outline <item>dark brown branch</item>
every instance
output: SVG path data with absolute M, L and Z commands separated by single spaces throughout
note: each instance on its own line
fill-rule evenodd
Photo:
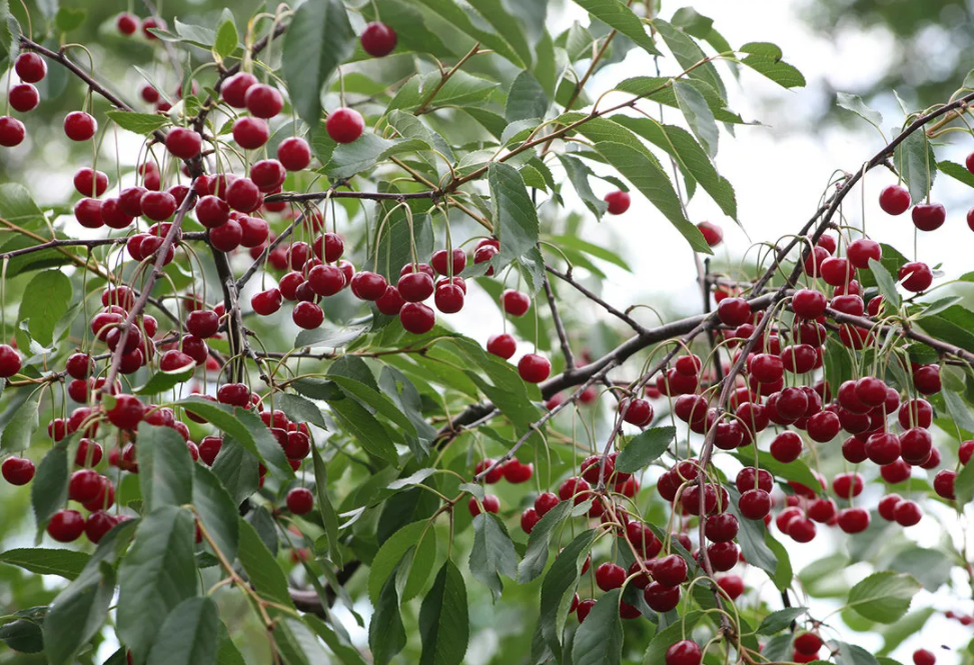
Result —
M 369 192 L 349 191 L 315 192 L 295 194 L 291 193 L 285 193 L 270 195 L 265 198 L 265 203 L 284 202 L 304 202 L 319 201 L 329 198 L 346 198 L 372 200 L 389 200 L 400 201 L 414 199 L 435 199 L 439 196 L 439 192 L 435 190 L 405 193 L 387 192 Z
M 580 293 L 590 300 L 591 300 L 611 314 L 623 321 L 638 333 L 643 334 L 648 330 L 627 314 L 615 308 L 575 280 L 572 276 L 571 271 L 563 273 L 551 267 L 546 265 L 546 271 L 564 281 L 570 285 Z
M 547 275 L 544 275 L 544 279 L 543 284 L 552 317 L 560 343 L 563 356 L 565 360 L 566 367 L 566 371 L 570 372 L 574 370 L 575 366 L 575 361 L 565 329 L 563 322 L 559 314 L 557 303 Z

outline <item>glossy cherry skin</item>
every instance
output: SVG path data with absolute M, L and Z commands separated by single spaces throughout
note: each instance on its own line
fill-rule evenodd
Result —
M 39 94 L 36 88 L 32 85 L 28 83 L 22 83 L 11 87 L 8 97 L 10 105 L 18 112 L 25 113 L 30 111 L 38 106 L 40 99 Z
M 364 129 L 364 120 L 359 112 L 353 109 L 342 107 L 330 113 L 326 121 L 326 130 L 330 138 L 338 143 L 351 143 L 358 139 L 361 135 Z
M 16 486 L 23 486 L 30 482 L 34 476 L 35 472 L 35 466 L 32 461 L 24 458 L 14 457 L 8 457 L 0 467 L 0 472 L 5 480 L 9 483 Z
M 200 154 L 202 143 L 202 137 L 196 131 L 181 127 L 176 127 L 168 131 L 166 138 L 166 146 L 171 154 L 182 159 L 190 159 L 194 158 Z
M 287 171 L 300 171 L 308 167 L 312 156 L 310 148 L 306 140 L 299 137 L 290 137 L 280 143 L 277 150 L 277 156 L 279 161 Z
M 530 383 L 539 383 L 545 380 L 550 375 L 551 367 L 550 361 L 542 356 L 532 353 L 522 357 L 518 363 L 518 372 L 522 379 Z
M 699 665 L 702 661 L 702 652 L 700 648 L 696 643 L 689 640 L 683 640 L 674 644 L 667 649 L 665 656 L 665 665 Z
M 905 187 L 898 185 L 890 185 L 883 189 L 880 194 L 879 201 L 880 206 L 887 214 L 894 215 L 900 215 L 910 208 L 911 200 L 909 192 Z
M 64 120 L 64 131 L 67 137 L 74 141 L 85 141 L 91 139 L 97 131 L 97 123 L 93 117 L 87 113 L 79 111 L 68 113 Z
M 696 225 L 702 234 L 708 246 L 713 247 L 717 246 L 723 241 L 723 230 L 719 225 L 705 221 Z
M 77 539 L 84 532 L 85 526 L 85 520 L 79 512 L 74 510 L 58 510 L 51 518 L 47 526 L 47 532 L 54 539 L 60 542 L 71 542 Z
M 932 231 L 942 226 L 946 218 L 946 211 L 944 205 L 937 203 L 930 203 L 926 204 L 917 204 L 912 211 L 912 220 L 917 229 L 924 231 Z
M 616 190 L 607 194 L 604 199 L 607 204 L 607 212 L 614 215 L 619 215 L 625 213 L 629 208 L 631 204 L 631 197 L 629 193 L 620 190 Z
M 432 330 L 435 324 L 435 314 L 433 310 L 423 303 L 411 302 L 407 302 L 403 306 L 399 313 L 400 321 L 405 330 L 413 334 L 424 334 Z
M 246 94 L 249 88 L 258 83 L 258 80 L 253 74 L 245 72 L 239 72 L 224 80 L 220 90 L 221 96 L 224 101 L 231 106 L 237 108 L 243 108 L 246 106 L 245 99 Z
M 922 262 L 911 262 L 902 266 L 899 270 L 898 277 L 904 289 L 915 293 L 923 291 L 930 287 L 934 278 L 931 270 L 927 264 Z
M 393 51 L 397 44 L 397 37 L 396 33 L 392 28 L 381 22 L 376 21 L 367 24 L 360 37 L 360 42 L 364 51 L 374 57 L 384 57 Z
M 15 62 L 14 69 L 21 80 L 26 83 L 37 83 L 45 77 L 47 72 L 47 66 L 45 61 L 39 54 L 31 52 L 24 52 L 19 55 Z
M 0 119 L 0 146 L 9 147 L 13 147 L 18 145 L 22 142 L 26 135 L 26 131 L 22 122 L 15 118 L 8 116 L 2 116 Z
M 315 329 L 321 326 L 324 320 L 324 313 L 320 307 L 312 302 L 303 301 L 296 304 L 292 314 L 292 319 L 296 325 L 304 329 Z
M 242 116 L 235 121 L 232 128 L 232 134 L 235 142 L 243 148 L 252 150 L 259 148 L 265 144 L 269 138 L 270 132 L 266 122 L 259 118 L 255 118 L 247 116 Z
M 283 107 L 283 98 L 278 90 L 271 86 L 259 83 L 249 86 L 245 94 L 245 105 L 252 115 L 256 117 L 265 119 L 272 118 L 278 114 Z
M 18 351 L 9 345 L 5 344 L 0 344 L 0 378 L 8 378 L 20 372 L 22 364 Z
M 486 348 L 488 352 L 506 360 L 510 359 L 515 354 L 517 347 L 517 343 L 514 337 L 505 333 L 504 334 L 492 335 L 488 340 Z
M 299 487 L 291 489 L 286 496 L 286 503 L 288 508 L 293 514 L 302 515 L 309 513 L 313 509 L 314 499 L 312 492 L 308 489 Z

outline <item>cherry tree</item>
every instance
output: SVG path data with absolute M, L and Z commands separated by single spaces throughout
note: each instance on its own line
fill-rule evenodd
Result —
M 930 197 L 937 172 L 974 187 L 974 152 L 963 166 L 940 155 L 952 132 L 969 132 L 970 83 L 939 105 L 908 113 L 888 139 L 878 115 L 856 96 L 840 95 L 839 104 L 879 128 L 884 139 L 824 183 L 820 205 L 778 238 L 761 239 L 732 263 L 714 256 L 728 227 L 742 225 L 732 183 L 714 166 L 719 144 L 746 122 L 728 106 L 728 86 L 747 86 L 752 71 L 787 89 L 805 80 L 770 41 L 733 45 L 698 11 L 605 0 L 574 0 L 589 18 L 556 35 L 547 26 L 563 7 L 483 0 L 379 0 L 357 7 L 330 0 L 277 6 L 246 17 L 227 9 L 182 15 L 120 13 L 99 28 L 116 45 L 110 54 L 69 40 L 87 15 L 49 0 L 35 10 L 0 3 L 8 78 L 0 140 L 8 166 L 38 147 L 45 104 L 67 105 L 48 139 L 70 147 L 74 186 L 53 204 L 34 201 L 41 184 L 8 167 L 0 187 L 0 450 L 10 516 L 2 521 L 5 606 L 0 638 L 23 662 L 116 664 L 482 662 L 680 665 L 797 662 L 881 665 L 939 609 L 912 600 L 966 578 L 974 589 L 963 508 L 974 498 L 974 316 L 962 297 L 934 291 L 974 277 L 946 280 L 936 257 L 889 245 L 857 204 L 868 177 L 887 221 L 963 243 L 971 237 Z M 610 266 L 636 280 L 625 259 L 591 229 L 646 225 L 630 204 L 645 198 L 666 241 L 639 250 L 645 258 L 682 251 L 696 260 L 700 313 L 668 321 L 650 304 L 606 295 L 599 285 Z M 604 69 L 633 52 L 653 63 L 653 72 L 602 85 Z M 947 617 L 970 626 L 971 591 L 958 584 Z M 971 660 L 928 647 L 911 653 L 915 665 Z M 704 198 L 723 214 L 719 222 L 691 219 L 687 205 Z M 849 641 L 850 630 L 883 637 L 883 648 L 867 650 Z M 798 571 L 789 554 L 817 545 L 822 557 Z M 920 522 L 940 525 L 938 546 L 916 539 Z

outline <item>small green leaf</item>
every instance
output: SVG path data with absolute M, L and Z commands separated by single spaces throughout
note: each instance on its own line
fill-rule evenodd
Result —
M 835 657 L 837 665 L 878 665 L 876 658 L 870 653 L 858 645 L 854 645 L 843 642 L 834 642 L 838 652 Z
M 808 609 L 804 607 L 792 607 L 773 612 L 764 618 L 758 628 L 757 633 L 761 635 L 773 635 L 785 629 L 800 616 L 804 614 Z
M 85 10 L 66 7 L 60 7 L 55 17 L 55 23 L 59 31 L 64 32 L 70 32 L 76 29 L 82 25 L 85 19 L 87 14 Z
M 473 523 L 475 534 L 474 542 L 469 561 L 471 574 L 490 588 L 494 595 L 495 600 L 500 597 L 503 587 L 500 574 L 514 580 L 518 573 L 518 558 L 512 542 L 502 522 L 492 514 L 484 512 L 474 517 Z
M 202 465 L 194 465 L 194 481 L 192 485 L 193 503 L 199 515 L 199 520 L 225 557 L 231 562 L 236 558 L 239 540 L 238 508 L 234 501 L 213 472 Z
M 373 603 L 377 603 L 384 584 L 389 577 L 394 573 L 409 550 L 414 548 L 422 552 L 422 556 L 413 556 L 411 570 L 403 572 L 408 576 L 403 596 L 415 597 L 428 577 L 435 559 L 435 534 L 426 520 L 419 520 L 401 528 L 384 542 L 376 554 L 370 567 L 368 583 L 369 595 Z M 434 556 L 427 556 L 431 548 Z
M 541 589 L 540 616 L 538 630 L 541 638 L 558 660 L 562 649 L 561 637 L 567 620 L 569 606 L 581 571 L 582 564 L 589 553 L 597 532 L 591 529 L 580 534 L 567 546 L 559 554 L 543 580 Z
M 348 178 L 371 168 L 377 163 L 393 156 L 408 153 L 430 150 L 431 146 L 418 139 L 393 138 L 389 139 L 381 137 L 371 133 L 363 133 L 355 142 L 339 144 L 332 153 L 331 158 L 325 167 L 327 174 L 333 178 Z
M 452 561 L 447 560 L 438 574 L 433 586 L 422 602 L 419 618 L 419 628 L 422 644 L 420 665 L 460 665 L 467 651 L 469 636 L 468 606 L 465 583 L 460 572 Z
M 675 438 L 675 429 L 672 425 L 648 429 L 633 437 L 619 454 L 615 463 L 616 470 L 626 473 L 633 473 L 641 469 L 662 455 Z
M 337 0 L 318 0 L 302 4 L 295 12 L 284 39 L 282 61 L 283 75 L 291 96 L 291 102 L 298 115 L 310 126 L 317 127 L 321 117 L 321 89 L 338 67 L 353 52 L 355 35 L 351 27 L 344 6 Z
M 25 288 L 18 313 L 18 321 L 27 323 L 27 329 L 34 340 L 43 346 L 50 347 L 54 341 L 54 330 L 62 316 L 67 312 L 71 301 L 73 290 L 70 279 L 59 270 L 49 270 L 36 274 Z M 23 335 L 18 333 L 18 344 L 24 349 L 29 348 L 29 343 Z
M 194 374 L 196 368 L 195 363 L 182 371 L 174 373 L 161 371 L 155 372 L 143 386 L 136 388 L 134 392 L 139 395 L 156 395 L 165 393 L 176 386 L 189 380 Z
M 162 624 L 148 656 L 147 665 L 200 665 L 206 663 L 213 663 L 217 653 L 219 621 L 216 604 L 209 596 L 188 598 L 174 607 Z
M 686 82 L 677 80 L 672 86 L 680 109 L 691 130 L 705 148 L 712 159 L 717 154 L 719 133 L 714 116 L 702 94 L 693 86 Z
M 642 661 L 643 665 L 658 665 L 665 662 L 666 651 L 674 644 L 686 638 L 704 615 L 699 611 L 690 611 L 679 620 L 656 633 L 650 642 Z
M 139 134 L 148 135 L 160 129 L 169 123 L 169 119 L 164 115 L 139 113 L 135 112 L 119 111 L 109 111 L 105 114 L 116 123 L 120 128 Z
M 31 496 L 36 522 L 39 527 L 44 526 L 51 517 L 67 503 L 69 473 L 67 443 L 68 439 L 65 439 L 46 453 L 37 469 L 36 473 L 31 485 Z
M 339 521 L 337 513 L 328 494 L 327 468 L 316 446 L 312 446 L 312 455 L 318 510 L 321 516 L 329 546 L 329 554 L 331 559 L 341 566 L 342 556 L 339 544 Z
M 974 187 L 974 175 L 966 167 L 956 163 L 945 160 L 937 163 L 937 169 L 941 172 L 971 187 Z
M 545 116 L 549 103 L 546 94 L 538 81 L 530 71 L 524 70 L 516 77 L 508 93 L 507 103 L 505 109 L 505 116 L 508 122 L 512 123 L 520 120 L 539 119 Z
M 937 170 L 937 163 L 935 155 L 925 132 L 913 132 L 906 137 L 897 148 L 892 161 L 894 165 L 899 171 L 906 184 L 913 202 L 918 203 L 926 197 L 933 184 Z
M 25 450 L 30 446 L 31 438 L 39 426 L 39 404 L 43 391 L 39 388 L 24 387 L 19 389 L 0 420 L 0 451 L 7 453 L 13 453 Z
M 955 499 L 959 507 L 964 507 L 974 499 L 974 464 L 970 464 L 962 466 L 955 479 L 954 487 Z
M 892 276 L 883 264 L 873 259 L 869 259 L 869 266 L 875 278 L 881 293 L 886 301 L 892 307 L 898 310 L 902 303 L 902 299 L 896 287 L 897 282 Z
M 880 623 L 891 623 L 901 618 L 908 610 L 913 597 L 921 588 L 920 584 L 911 576 L 890 571 L 884 571 L 868 576 L 853 587 L 850 591 L 846 605 L 865 618 Z
M 505 163 L 491 162 L 488 171 L 488 180 L 491 194 L 496 235 L 500 241 L 499 267 L 506 266 L 517 257 L 526 253 L 537 244 L 539 237 L 539 224 L 536 210 L 527 191 L 521 176 L 515 168 Z
M 572 657 L 574 665 L 618 665 L 621 661 L 623 642 L 623 629 L 619 612 L 620 590 L 615 589 L 600 597 L 575 634 L 572 649 Z
M 72 580 L 78 577 L 90 557 L 85 553 L 65 549 L 22 548 L 9 550 L 0 554 L 0 563 L 18 566 L 31 572 L 43 575 L 56 575 Z
M 530 533 L 526 550 L 517 572 L 517 579 L 519 583 L 527 583 L 538 577 L 543 571 L 548 558 L 550 539 L 553 530 L 565 521 L 572 512 L 573 502 L 569 501 L 562 501 L 542 516 Z
M 173 428 L 152 426 L 143 421 L 138 428 L 138 459 L 140 470 L 139 475 L 142 499 L 148 513 L 163 505 L 181 506 L 190 503 L 193 499 L 193 462 L 185 442 Z
M 396 576 L 391 573 L 381 586 L 380 594 L 373 602 L 375 610 L 370 622 L 369 631 L 369 644 L 371 648 L 373 659 L 376 665 L 386 665 L 402 650 L 406 643 L 406 635 L 400 612 L 396 586 Z
M 651 37 L 647 32 L 644 24 L 627 5 L 617 0 L 575 0 L 576 4 L 588 11 L 591 15 L 627 37 L 652 55 L 656 55 L 660 53 Z
M 841 92 L 837 92 L 837 105 L 858 115 L 880 130 L 883 122 L 883 116 L 878 112 L 867 106 L 861 98 L 857 95 Z
M 974 432 L 974 417 L 971 413 L 971 408 L 965 402 L 959 393 L 949 388 L 945 385 L 943 388 L 942 393 L 948 412 L 957 425 L 969 432 Z
M 917 547 L 910 547 L 898 553 L 889 563 L 889 568 L 894 571 L 911 575 L 928 591 L 933 593 L 949 581 L 951 571 L 954 565 L 953 560 L 941 551 Z
M 327 426 L 323 417 L 321 409 L 309 400 L 301 396 L 288 393 L 278 393 L 273 396 L 275 408 L 280 408 L 292 422 L 301 422 L 310 423 L 322 429 L 327 430 Z
M 290 607 L 292 603 L 288 590 L 287 580 L 283 572 L 253 526 L 240 517 L 239 522 L 239 542 L 238 557 L 251 582 L 258 593 L 271 600 Z
M 236 27 L 232 17 L 227 17 L 220 25 L 217 31 L 215 41 L 213 47 L 213 51 L 219 56 L 224 59 L 230 57 L 237 48 L 239 39 Z

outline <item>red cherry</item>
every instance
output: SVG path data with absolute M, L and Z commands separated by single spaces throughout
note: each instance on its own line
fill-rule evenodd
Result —
M 296 325 L 304 329 L 316 329 L 324 322 L 324 314 L 321 308 L 317 305 L 311 302 L 304 301 L 297 304 L 292 313 L 292 319 Z
M 142 197 L 140 203 L 143 215 L 154 221 L 164 221 L 173 215 L 177 208 L 177 204 L 175 199 L 169 192 L 151 191 L 146 191 Z
M 862 532 L 868 528 L 870 520 L 869 512 L 863 508 L 848 508 L 840 511 L 838 518 L 838 526 L 846 533 L 853 534 Z
M 309 166 L 311 159 L 311 151 L 307 141 L 299 137 L 290 137 L 281 142 L 277 149 L 277 156 L 279 161 L 287 171 L 301 171 Z
M 435 252 L 432 256 L 430 262 L 433 269 L 440 275 L 448 275 L 449 271 L 448 260 L 450 256 L 444 248 Z M 463 272 L 466 266 L 466 255 L 464 251 L 458 247 L 452 250 L 453 275 L 458 275 Z
M 98 510 L 89 515 L 84 525 L 84 532 L 89 541 L 96 544 L 118 523 L 117 518 L 102 510 Z
M 799 516 L 787 522 L 786 527 L 787 534 L 794 540 L 799 543 L 805 543 L 809 542 L 815 538 L 817 529 L 814 522 L 808 519 Z
M 584 479 L 576 477 L 571 477 L 562 482 L 559 487 L 558 494 L 559 498 L 566 501 L 573 499 L 576 506 L 586 500 L 590 494 L 590 485 Z
M 789 463 L 799 458 L 802 452 L 803 448 L 801 437 L 793 431 L 784 431 L 777 436 L 772 442 L 770 448 L 770 453 L 775 460 L 782 463 Z
M 354 275 L 351 279 L 351 288 L 353 295 L 362 300 L 375 301 L 385 293 L 387 284 L 386 279 L 381 275 L 367 271 L 363 271 Z
M 645 399 L 635 398 L 637 399 L 627 399 L 620 402 L 619 407 L 620 414 L 624 411 L 624 421 L 639 427 L 647 427 L 653 419 L 654 415 L 654 410 L 651 404 Z
M 69 483 L 68 493 L 69 499 L 83 503 L 90 501 L 97 497 L 101 491 L 104 480 L 101 475 L 91 469 L 82 469 L 72 473 Z
M 904 500 L 897 504 L 894 511 L 894 516 L 897 523 L 905 527 L 916 525 L 922 520 L 922 512 L 919 506 L 914 501 Z
M 167 26 L 166 22 L 162 19 L 157 17 L 147 17 L 142 24 L 142 31 L 146 38 L 150 40 L 156 40 L 159 38 L 149 30 L 154 29 L 165 30 Z
M 290 490 L 286 497 L 286 503 L 289 511 L 297 515 L 303 515 L 308 513 L 313 509 L 314 499 L 312 492 L 305 488 L 298 487 Z
M 270 132 L 266 122 L 259 118 L 255 118 L 247 116 L 242 116 L 235 121 L 232 128 L 232 134 L 235 142 L 243 148 L 251 150 L 259 148 L 265 144 L 269 138 Z
M 444 313 L 455 313 L 460 311 L 464 304 L 464 291 L 458 286 L 454 284 L 447 283 L 439 285 L 436 289 L 434 299 L 435 304 L 438 310 Z
M 873 240 L 865 238 L 861 238 L 851 242 L 847 248 L 847 256 L 854 267 L 861 269 L 865 269 L 869 267 L 869 259 L 880 261 L 882 257 L 882 249 L 880 244 Z
M 488 352 L 506 360 L 511 358 L 516 353 L 517 343 L 513 336 L 506 334 L 492 335 L 488 340 L 486 347 Z
M 401 297 L 407 302 L 421 302 L 427 299 L 433 294 L 434 288 L 434 283 L 432 277 L 424 272 L 412 272 L 403 275 L 398 279 L 397 288 Z
M 245 104 L 249 112 L 254 116 L 258 118 L 268 119 L 278 115 L 283 107 L 283 99 L 279 91 L 273 87 L 265 84 L 258 84 L 249 85 L 245 95 Z
M 946 218 L 946 211 L 944 205 L 937 203 L 929 203 L 925 204 L 917 204 L 912 211 L 912 217 L 914 225 L 921 231 L 932 231 L 942 226 Z
M 685 560 L 677 554 L 671 554 L 658 560 L 653 564 L 652 571 L 653 578 L 658 582 L 666 586 L 675 587 L 686 581 L 688 572 L 688 567 Z
M 283 301 L 283 297 L 279 289 L 272 288 L 256 294 L 251 298 L 251 305 L 256 313 L 261 316 L 267 316 L 274 313 L 280 309 Z
M 277 159 L 265 159 L 257 162 L 251 167 L 250 174 L 250 178 L 259 189 L 264 192 L 272 191 L 281 186 L 286 178 L 286 172 L 283 165 Z
M 54 539 L 60 542 L 71 542 L 77 539 L 84 532 L 85 526 L 85 520 L 78 511 L 70 510 L 58 510 L 51 518 L 47 526 L 47 532 Z
M 821 267 L 825 261 L 830 258 L 830 253 L 821 246 L 815 246 L 805 259 L 803 265 L 803 269 L 806 275 L 816 277 L 821 275 Z
M 425 304 L 413 302 L 407 302 L 403 306 L 399 313 L 401 324 L 406 331 L 416 335 L 428 333 L 435 326 L 435 314 L 433 310 Z
M 881 517 L 888 521 L 895 521 L 895 509 L 898 504 L 904 500 L 898 494 L 891 494 L 883 497 L 878 503 L 878 511 Z
M 7 147 L 13 147 L 19 145 L 25 137 L 26 133 L 23 123 L 17 119 L 7 116 L 2 116 L 0 119 L 0 145 Z
M 794 647 L 797 652 L 806 655 L 813 655 L 818 653 L 822 646 L 822 640 L 817 634 L 809 632 L 805 632 L 795 637 L 794 642 Z
M 616 190 L 607 194 L 604 199 L 607 204 L 607 212 L 614 215 L 619 215 L 625 213 L 629 208 L 631 204 L 631 198 L 629 193 L 620 190 Z
M 810 417 L 806 426 L 806 430 L 810 438 L 816 442 L 823 443 L 830 441 L 837 436 L 841 428 L 841 424 L 838 416 L 834 413 L 827 411 L 822 411 L 815 414 Z
M 539 516 L 534 508 L 528 508 L 521 516 L 520 524 L 522 529 L 525 533 L 530 534 L 536 524 L 540 521 L 541 517 Z M 579 607 L 579 611 L 581 612 L 581 607 Z
M 532 353 L 523 356 L 518 363 L 518 372 L 522 379 L 530 383 L 539 383 L 549 377 L 551 368 L 550 361 L 542 356 Z
M 80 111 L 76 111 L 68 114 L 64 120 L 64 131 L 67 137 L 74 141 L 85 141 L 92 138 L 97 130 L 97 123 L 93 117 L 87 113 Z
M 8 100 L 11 106 L 18 112 L 25 113 L 30 111 L 37 107 L 40 100 L 38 91 L 34 86 L 28 83 L 22 83 L 11 87 L 8 96 Z
M 390 53 L 395 49 L 397 42 L 397 37 L 396 33 L 392 28 L 381 22 L 376 21 L 367 24 L 360 37 L 360 42 L 364 51 L 374 57 L 384 57 Z
M 668 587 L 659 583 L 654 581 L 649 584 L 644 590 L 644 599 L 649 607 L 658 612 L 667 612 L 676 608 L 679 603 L 680 597 L 680 587 Z
M 805 319 L 816 319 L 824 314 L 827 304 L 827 300 L 824 294 L 818 291 L 807 289 L 802 289 L 795 292 L 792 301 L 792 307 L 797 317 Z
M 718 317 L 723 324 L 732 327 L 737 327 L 747 322 L 751 314 L 751 308 L 749 303 L 745 300 L 741 298 L 725 298 L 718 304 Z
M 230 252 L 239 247 L 242 237 L 242 230 L 238 222 L 231 219 L 221 226 L 210 230 L 208 235 L 210 243 L 214 249 L 224 252 Z
M 920 292 L 929 288 L 933 280 L 933 275 L 931 270 L 927 264 L 922 262 L 911 262 L 904 265 L 899 269 L 898 278 L 904 289 L 913 292 Z
M 245 72 L 239 72 L 224 80 L 220 90 L 221 95 L 223 100 L 229 105 L 236 108 L 243 108 L 246 106 L 245 99 L 246 94 L 249 88 L 258 83 L 258 80 L 253 74 Z
M 932 409 L 930 404 L 926 400 L 920 399 L 906 401 L 899 409 L 898 414 L 898 423 L 905 429 L 913 427 L 930 428 L 932 421 Z
M 689 640 L 683 640 L 674 644 L 667 649 L 665 656 L 665 665 L 700 665 L 703 657 L 701 649 L 696 643 Z
M 230 383 L 220 386 L 217 392 L 217 398 L 220 403 L 246 408 L 250 405 L 250 390 L 245 384 L 239 383 Z
M 723 238 L 723 231 L 720 226 L 711 222 L 705 221 L 697 224 L 697 227 L 703 235 L 705 241 L 710 247 L 714 247 L 720 244 Z
M 16 486 L 23 486 L 30 482 L 34 476 L 35 472 L 35 465 L 30 460 L 17 457 L 10 457 L 5 460 L 0 468 L 0 472 L 5 480 L 9 483 Z
M 330 113 L 327 118 L 326 123 L 326 130 L 330 138 L 338 143 L 349 143 L 353 142 L 360 137 L 364 129 L 364 121 L 360 113 L 353 109 L 342 107 Z
M 925 649 L 919 649 L 914 652 L 912 657 L 913 659 L 914 665 L 935 665 L 936 661 L 935 655 L 931 652 Z
M 20 356 L 17 350 L 6 344 L 0 344 L 0 378 L 8 378 L 18 373 L 22 367 Z
M 144 411 L 144 407 L 137 397 L 125 394 L 115 395 L 115 406 L 109 409 L 106 414 L 109 420 L 112 424 L 120 429 L 129 430 L 134 430 L 143 419 Z
M 914 371 L 913 376 L 914 386 L 918 392 L 924 395 L 932 395 L 940 392 L 942 387 L 939 365 L 926 365 L 920 367 Z
M 202 142 L 202 137 L 196 132 L 190 129 L 181 127 L 177 127 L 170 130 L 166 137 L 166 146 L 171 154 L 182 159 L 192 159 L 198 156 L 200 153 Z
M 490 494 L 486 494 L 482 503 L 483 508 L 486 512 L 495 514 L 499 512 L 500 505 L 499 500 L 495 495 Z M 477 502 L 476 497 L 471 497 L 468 503 L 468 509 L 473 517 L 475 517 L 481 513 L 481 507 Z
M 47 67 L 46 63 L 42 57 L 36 53 L 30 52 L 25 52 L 17 57 L 14 67 L 17 74 L 22 81 L 26 83 L 36 83 L 43 79 L 46 75 L 47 71 Z
M 898 185 L 890 185 L 882 190 L 879 199 L 879 204 L 882 210 L 888 214 L 893 215 L 899 215 L 903 213 L 910 207 L 911 199 L 909 192 L 905 187 Z
M 595 573 L 596 584 L 604 591 L 608 591 L 622 587 L 626 577 L 626 570 L 617 564 L 607 562 L 601 564 L 596 568 Z
M 226 200 L 229 206 L 235 210 L 246 213 L 251 212 L 259 208 L 263 200 L 262 194 L 257 186 L 250 178 L 241 177 L 236 179 L 227 187 L 226 194 Z
M 507 462 L 503 467 L 503 472 L 504 478 L 513 484 L 520 484 L 528 481 L 533 475 L 533 464 L 524 464 L 515 458 Z
M 526 294 L 510 289 L 503 291 L 501 298 L 502 304 L 506 313 L 512 316 L 517 317 L 523 316 L 528 310 L 531 304 L 530 297 Z

